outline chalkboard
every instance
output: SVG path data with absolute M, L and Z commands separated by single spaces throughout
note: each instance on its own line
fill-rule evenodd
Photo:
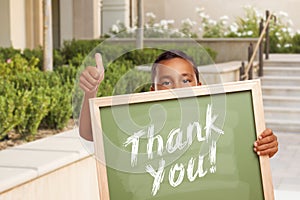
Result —
M 251 199 L 255 200 L 264 199 L 274 199 L 269 160 L 267 156 L 258 157 L 253 151 L 253 144 L 257 137 L 265 128 L 261 89 L 259 80 L 248 81 L 170 90 L 143 93 L 90 99 L 91 116 L 95 149 L 97 159 L 100 199 L 121 200 L 161 199 L 166 200 L 186 199 Z

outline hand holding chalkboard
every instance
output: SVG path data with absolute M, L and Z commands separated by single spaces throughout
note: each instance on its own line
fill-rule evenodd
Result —
M 275 155 L 278 150 L 278 143 L 276 135 L 275 136 L 273 132 L 271 129 L 267 128 L 262 132 L 258 138 L 254 143 L 254 150 L 259 156 L 263 156 L 268 155 L 270 158 Z

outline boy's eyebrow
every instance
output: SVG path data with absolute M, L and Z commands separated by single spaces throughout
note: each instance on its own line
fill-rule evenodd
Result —
M 164 79 L 172 79 L 173 77 L 169 75 L 165 75 L 160 77 L 159 76 L 159 80 Z M 188 77 L 193 77 L 193 75 L 189 73 L 182 73 L 181 76 Z
M 193 77 L 193 75 L 189 73 L 184 73 L 180 75 L 185 76 L 189 76 Z
M 164 76 L 159 77 L 159 80 L 164 79 L 172 79 L 172 76 L 168 75 L 164 75 Z

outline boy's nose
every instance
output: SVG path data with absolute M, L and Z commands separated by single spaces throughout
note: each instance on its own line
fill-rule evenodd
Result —
M 173 85 L 172 89 L 181 88 L 183 87 L 183 84 L 180 82 L 174 82 Z

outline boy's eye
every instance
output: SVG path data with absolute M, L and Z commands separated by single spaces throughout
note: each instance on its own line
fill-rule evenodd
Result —
M 190 83 L 192 81 L 188 79 L 185 79 L 184 78 L 183 83 Z
M 170 85 L 172 83 L 169 81 L 165 81 L 160 84 L 164 85 Z

